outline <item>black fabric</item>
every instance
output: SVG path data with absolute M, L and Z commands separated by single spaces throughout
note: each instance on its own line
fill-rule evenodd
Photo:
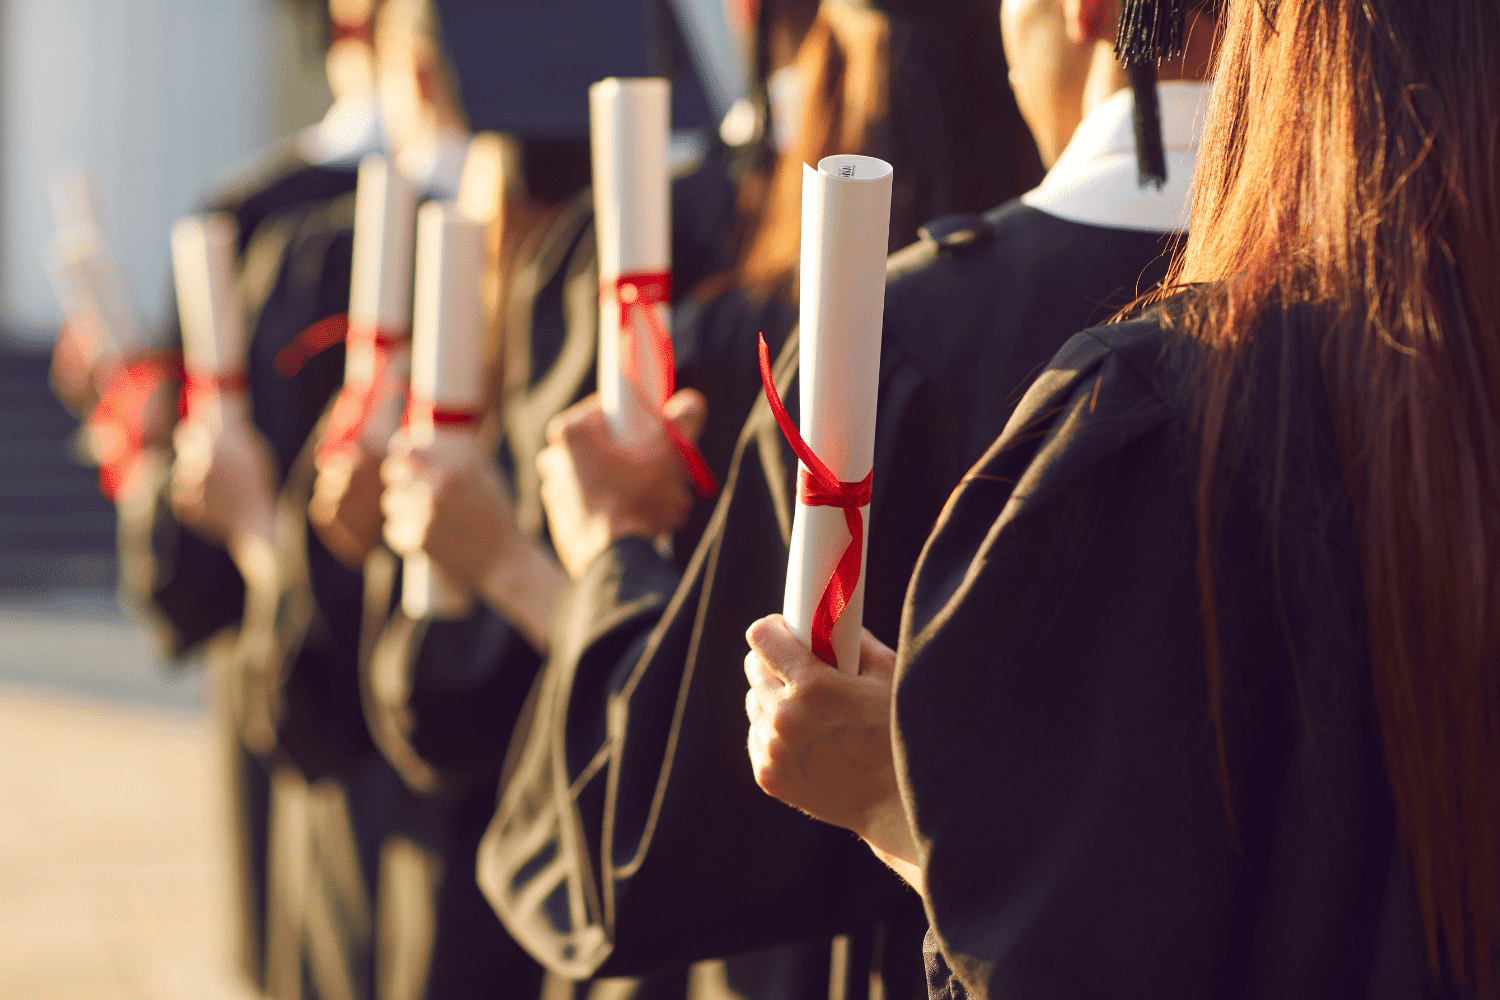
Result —
M 524 139 L 586 139 L 589 133 L 588 86 L 606 77 L 666 76 L 673 82 L 672 127 L 692 129 L 715 125 L 696 71 L 685 51 L 668 3 L 646 0 L 556 0 L 496 3 L 492 0 L 434 0 L 433 10 L 467 121 L 474 131 L 503 131 Z
M 877 921 L 909 914 L 917 900 L 849 834 L 820 825 L 766 797 L 754 784 L 744 751 L 744 629 L 782 604 L 796 462 L 761 400 L 740 432 L 718 504 L 682 576 L 650 546 L 626 540 L 604 555 L 577 585 L 560 617 L 526 737 L 512 754 L 513 775 L 481 853 L 481 882 L 515 934 L 552 965 L 609 974 L 849 931 L 869 934 Z M 906 584 L 925 537 L 953 486 L 1003 426 L 1024 387 L 1079 324 L 1105 317 L 1163 274 L 1168 237 L 1077 225 L 1011 202 L 985 218 L 992 237 L 952 251 L 921 243 L 893 257 L 887 294 L 867 582 L 866 625 L 893 643 Z M 752 354 L 756 329 L 725 326 L 723 341 L 694 344 L 694 363 L 726 380 L 718 395 L 753 400 L 760 386 Z M 921 985 L 917 940 L 907 938 L 883 958 L 889 980 Z M 778 385 L 796 417 L 795 336 L 777 361 Z
M 1186 339 L 1150 319 L 1085 332 L 1070 340 L 951 500 L 913 578 L 901 632 L 895 703 L 898 772 L 919 839 L 934 935 L 928 957 L 932 996 L 1023 1000 L 1030 997 L 1392 998 L 1450 996 L 1430 980 L 1408 867 L 1397 835 L 1370 684 L 1360 575 L 1314 356 L 1295 357 L 1295 344 L 1316 344 L 1316 327 L 1288 334 L 1295 364 L 1255 370 L 1250 422 L 1221 478 L 1218 586 L 1230 822 L 1210 715 L 1196 572 L 1196 445 L 1188 396 L 1196 355 Z M 1284 492 L 1272 506 L 1273 455 L 1264 435 L 1279 393 L 1294 395 L 1293 412 L 1317 415 L 1292 441 Z

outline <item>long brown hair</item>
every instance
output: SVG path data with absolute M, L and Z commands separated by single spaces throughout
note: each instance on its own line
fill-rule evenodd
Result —
M 1225 23 L 1214 101 L 1202 147 L 1189 240 L 1174 277 L 1178 283 L 1218 282 L 1212 291 L 1191 301 L 1184 322 L 1210 349 L 1199 396 L 1202 436 L 1198 497 L 1199 569 L 1214 715 L 1223 751 L 1213 525 L 1218 467 L 1242 418 L 1243 383 L 1261 331 L 1291 308 L 1312 313 L 1318 342 L 1308 345 L 1326 392 L 1354 523 L 1367 611 L 1370 668 L 1400 832 L 1408 850 L 1432 965 L 1487 993 L 1494 983 L 1500 924 L 1500 558 L 1500 7 L 1494 0 L 1235 0 Z
M 751 175 L 741 184 L 740 209 L 746 235 L 732 281 L 761 296 L 789 289 L 799 256 L 802 167 L 834 154 L 855 153 L 883 157 L 895 166 L 890 250 L 915 240 L 918 226 L 936 216 L 960 210 L 982 211 L 1024 191 L 1041 177 L 1040 161 L 1009 89 L 996 11 L 988 5 L 938 4 L 956 9 L 940 19 L 894 17 L 852 4 L 824 2 L 802 42 L 795 61 L 802 89 L 792 147 L 777 157 L 769 177 Z

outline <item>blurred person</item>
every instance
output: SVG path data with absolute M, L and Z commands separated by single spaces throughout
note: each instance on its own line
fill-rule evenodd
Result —
M 231 508 L 185 482 L 179 496 L 204 534 L 186 530 L 173 514 L 172 436 L 176 422 L 173 366 L 168 353 L 181 342 L 174 301 L 169 301 L 168 317 L 145 358 L 119 359 L 131 369 L 126 378 L 115 360 L 103 354 L 107 367 L 80 371 L 69 362 L 80 355 L 78 324 L 65 323 L 54 354 L 54 386 L 76 412 L 93 411 L 90 420 L 122 421 L 137 430 L 142 452 L 124 457 L 119 485 L 122 597 L 156 629 L 167 655 L 176 662 L 207 649 L 218 688 L 228 681 L 226 631 L 239 621 L 246 597 L 244 577 L 219 542 L 234 530 L 223 515 Z M 367 62 L 352 40 L 333 45 L 327 65 L 336 102 L 322 122 L 292 137 L 254 163 L 237 170 L 200 204 L 201 211 L 229 211 L 238 223 L 240 259 L 259 261 L 258 278 L 242 287 L 252 329 L 300 327 L 334 309 L 341 294 L 346 294 L 348 246 L 312 225 L 280 218 L 304 206 L 316 216 L 319 207 L 354 188 L 354 165 L 379 139 Z M 273 373 L 269 354 L 252 352 L 248 360 L 248 389 L 256 413 L 274 422 L 261 428 L 270 443 L 254 440 L 231 461 L 198 470 L 220 487 L 218 494 L 244 500 L 234 506 L 240 518 L 263 518 L 278 464 L 283 470 L 296 445 L 298 420 L 308 426 L 337 380 L 338 358 L 308 369 L 294 387 Z M 229 766 L 235 837 L 237 956 L 241 971 L 252 984 L 263 987 L 269 918 L 267 862 L 271 773 L 240 741 L 231 697 L 218 690 L 213 703 L 222 724 Z M 277 281 L 281 261 L 310 252 L 318 259 L 290 286 Z
M 455 98 L 454 116 L 467 126 L 498 132 L 503 166 L 489 243 L 489 401 L 473 462 L 458 470 L 435 468 L 398 436 L 389 465 L 408 463 L 445 481 L 434 504 L 466 504 L 462 552 L 483 553 L 496 535 L 521 554 L 502 596 L 474 585 L 485 601 L 461 621 L 409 619 L 399 606 L 399 563 L 379 542 L 383 525 L 378 467 L 386 452 L 358 443 L 321 462 L 307 517 L 327 546 L 364 575 L 364 597 L 359 644 L 365 715 L 376 742 L 402 779 L 394 800 L 393 829 L 382 852 L 377 920 L 378 990 L 382 997 L 469 997 L 490 989 L 524 997 L 541 991 L 541 969 L 509 938 L 472 878 L 477 842 L 493 810 L 501 756 L 538 664 L 534 643 L 543 642 L 526 598 L 566 579 L 546 547 L 535 543 L 542 504 L 521 486 L 514 514 L 509 479 L 517 467 L 531 470 L 547 419 L 592 388 L 599 284 L 593 250 L 586 88 L 596 77 L 647 70 L 644 24 L 638 12 L 591 3 L 527 13 L 472 0 L 423 3 L 389 0 L 382 17 L 379 47 L 384 75 L 388 32 L 401 28 L 426 69 L 415 76 L 428 90 Z M 721 203 L 714 175 L 723 158 L 710 155 L 674 196 L 679 257 L 702 268 L 722 267 L 715 246 L 703 243 L 703 207 Z M 680 998 L 684 976 L 670 973 L 646 982 L 604 984 L 611 996 Z M 690 124 L 695 80 L 683 72 L 674 101 Z M 560 45 L 574 49 L 568 74 L 553 69 L 548 52 Z M 414 551 L 399 529 L 384 525 L 398 553 Z M 558 29 L 586 15 L 597 17 L 589 32 Z M 392 114 L 392 138 L 403 131 Z
M 797 463 L 766 404 L 757 401 L 735 442 L 725 490 L 683 574 L 661 557 L 651 539 L 675 526 L 669 497 L 683 489 L 671 452 L 659 446 L 630 452 L 610 442 L 594 407 L 581 405 L 559 419 L 543 462 L 549 520 L 575 584 L 559 613 L 555 643 L 529 735 L 492 830 L 495 855 L 518 852 L 523 863 L 548 844 L 546 825 L 588 846 L 570 852 L 569 884 L 594 886 L 615 908 L 567 925 L 536 909 L 564 943 L 604 932 L 644 952 L 652 913 L 676 914 L 656 936 L 676 934 L 729 951 L 771 939 L 868 928 L 875 914 L 886 924 L 874 946 L 891 995 L 922 989 L 917 945 L 926 921 L 910 896 L 843 838 L 764 799 L 749 773 L 727 764 L 740 750 L 730 721 L 743 717 L 746 683 L 723 674 L 717 665 L 739 655 L 745 627 L 782 601 Z M 871 629 L 893 642 L 906 580 L 948 493 L 1005 423 L 1029 381 L 1081 322 L 1104 318 L 1161 278 L 1184 221 L 1214 27 L 1211 16 L 1198 19 L 1189 57 L 1163 66 L 1161 87 L 1147 87 L 1166 145 L 1162 187 L 1140 183 L 1153 150 L 1135 138 L 1136 86 L 1112 54 L 1120 10 L 1113 2 L 1043 3 L 987 9 L 992 74 L 1007 64 L 1019 106 L 1049 169 L 1040 186 L 984 215 L 953 214 L 923 226 L 921 242 L 892 257 L 885 314 L 865 611 Z M 776 386 L 795 413 L 796 335 L 792 335 L 772 367 Z M 596 868 L 593 858 L 634 858 L 627 869 Z M 948 14 L 972 38 L 971 7 Z M 740 343 L 741 365 L 755 365 L 749 344 Z
M 811 661 L 773 617 L 751 629 L 751 753 L 765 789 L 825 820 L 857 831 L 923 894 L 933 925 L 929 953 L 933 997 L 1492 997 L 1500 995 L 1500 828 L 1500 659 L 1495 640 L 1496 385 L 1491 378 L 1500 330 L 1494 276 L 1500 240 L 1497 146 L 1500 9 L 1476 0 L 1433 6 L 1378 0 L 1230 0 L 1188 241 L 1155 310 L 1072 338 L 950 502 L 912 577 L 897 653 L 867 640 L 860 678 L 840 676 Z M 1124 36 L 1127 55 L 1148 66 L 1176 41 L 1169 26 L 1158 42 Z

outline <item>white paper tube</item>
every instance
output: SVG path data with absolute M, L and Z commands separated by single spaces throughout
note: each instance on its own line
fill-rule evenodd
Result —
M 477 412 L 484 402 L 483 311 L 480 294 L 485 258 L 484 227 L 460 211 L 454 202 L 428 202 L 417 214 L 415 297 L 413 323 L 411 394 L 415 405 L 408 432 L 414 444 L 431 447 L 437 462 L 457 464 L 467 459 L 475 446 L 472 429 L 444 426 L 422 417 L 423 404 L 429 403 L 438 411 Z M 446 579 L 425 555 L 405 559 L 402 601 L 405 612 L 412 618 L 452 618 L 467 614 L 473 599 Z
M 62 306 L 69 316 L 85 312 L 96 318 L 101 334 L 100 353 L 125 357 L 141 344 L 141 321 L 123 275 L 97 230 L 74 227 L 58 231 L 52 246 L 51 264 Z
M 609 78 L 589 88 L 595 224 L 602 287 L 611 287 L 621 275 L 670 273 L 670 176 L 667 164 L 670 133 L 670 85 L 660 78 L 627 79 Z M 626 445 L 637 445 L 656 429 L 657 420 L 625 378 L 621 354 L 620 307 L 611 301 L 602 299 L 598 364 L 599 401 L 617 440 Z M 649 330 L 637 319 L 633 338 L 636 368 L 646 400 L 654 401 L 663 384 Z M 654 307 L 664 329 L 671 330 L 670 305 L 663 303 Z
M 384 156 L 370 155 L 361 162 L 357 184 L 349 316 L 351 329 L 377 330 L 390 335 L 403 334 L 410 329 L 413 297 L 413 249 L 416 207 L 416 188 Z M 370 388 L 378 372 L 376 345 L 368 338 L 355 336 L 346 342 L 345 385 Z M 401 402 L 398 394 L 370 415 L 361 435 L 371 447 L 383 448 L 400 423 Z M 388 372 L 386 377 L 405 382 L 407 364 L 404 351 L 393 352 L 400 371 Z
M 172 258 L 183 341 L 184 363 L 190 374 L 209 379 L 242 370 L 246 355 L 245 325 L 236 282 L 237 225 L 232 216 L 224 213 L 183 217 L 174 224 L 171 233 Z
M 860 482 L 872 469 L 889 223 L 893 171 L 889 163 L 870 157 L 843 155 L 824 158 L 816 170 L 803 166 L 799 363 L 801 433 L 812 450 L 840 482 Z M 804 506 L 800 490 L 793 523 L 783 614 L 799 639 L 811 647 L 812 616 L 851 538 L 842 509 Z M 857 674 L 864 591 L 864 555 L 862 551 L 860 581 L 833 631 L 832 642 L 840 670 Z M 860 512 L 868 528 L 868 507 Z
M 91 313 L 101 333 L 100 353 L 122 356 L 137 348 L 141 338 L 141 320 L 120 266 L 107 247 L 93 183 L 81 168 L 59 172 L 50 179 L 49 192 L 56 228 L 49 261 L 61 304 L 68 315 Z
M 77 167 L 58 171 L 49 178 L 48 191 L 56 229 L 60 231 L 79 230 L 98 232 L 102 230 L 95 187 L 89 175 L 82 169 Z

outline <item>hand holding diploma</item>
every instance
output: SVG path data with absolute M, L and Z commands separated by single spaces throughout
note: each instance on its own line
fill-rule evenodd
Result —
M 181 218 L 172 230 L 172 257 L 183 331 L 185 378 L 183 392 L 185 415 L 174 435 L 177 453 L 173 468 L 172 500 L 179 519 L 208 537 L 226 545 L 249 584 L 265 583 L 272 561 L 276 477 L 268 446 L 250 422 L 244 365 L 246 337 L 235 272 L 236 228 L 231 216 L 212 215 Z
M 555 548 L 570 576 L 577 579 L 597 556 L 620 538 L 634 536 L 653 540 L 680 530 L 694 503 L 679 455 L 663 435 L 651 435 L 635 447 L 624 446 L 615 438 L 598 396 L 590 396 L 552 419 L 547 428 L 548 445 L 537 457 L 542 496 Z M 707 403 L 697 390 L 679 390 L 667 402 L 662 412 L 684 439 L 695 442 L 706 419 Z
M 382 156 L 369 156 L 361 163 L 356 195 L 354 243 L 349 312 L 341 333 L 346 345 L 345 380 L 326 423 L 318 449 L 318 473 L 309 507 L 309 521 L 332 553 L 347 565 L 358 568 L 380 539 L 380 469 L 388 442 L 399 425 L 410 372 L 410 334 L 416 194 L 413 185 Z
M 416 448 L 425 449 L 427 463 L 433 467 L 460 468 L 476 461 L 475 432 L 481 419 L 485 395 L 481 287 L 485 256 L 484 227 L 450 202 L 429 202 L 418 212 L 411 388 L 406 417 L 408 441 Z M 472 604 L 470 593 L 448 577 L 421 550 L 406 556 L 403 583 L 403 608 L 411 618 L 455 618 L 467 614 Z M 410 533 L 401 519 L 423 516 L 422 509 L 385 505 L 387 538 L 398 544 Z
M 757 784 L 770 795 L 821 820 L 856 832 L 899 874 L 920 891 L 921 881 L 916 843 L 901 800 L 894 766 L 891 733 L 891 702 L 895 653 L 866 631 L 861 632 L 859 673 L 829 670 L 794 637 L 783 617 L 772 615 L 753 624 L 745 636 L 751 648 L 743 663 L 750 688 L 745 698 L 750 725 L 748 748 Z
M 678 454 L 699 496 L 708 497 L 718 490 L 714 478 L 691 441 L 683 437 L 663 411 L 675 390 L 675 362 L 671 335 L 671 258 L 670 179 L 667 160 L 670 131 L 670 83 L 663 79 L 608 79 L 590 87 L 590 124 L 600 281 L 599 406 L 617 441 L 627 449 L 640 446 L 650 438 L 664 435 Z
M 816 171 L 804 166 L 801 265 L 800 360 L 801 430 L 793 425 L 776 392 L 764 341 L 760 347 L 763 384 L 778 423 L 801 460 L 797 500 L 790 546 L 784 615 L 794 634 L 820 659 L 847 672 L 857 672 L 864 589 L 862 573 L 871 482 L 892 176 L 890 164 L 870 157 L 844 155 L 825 158 Z

